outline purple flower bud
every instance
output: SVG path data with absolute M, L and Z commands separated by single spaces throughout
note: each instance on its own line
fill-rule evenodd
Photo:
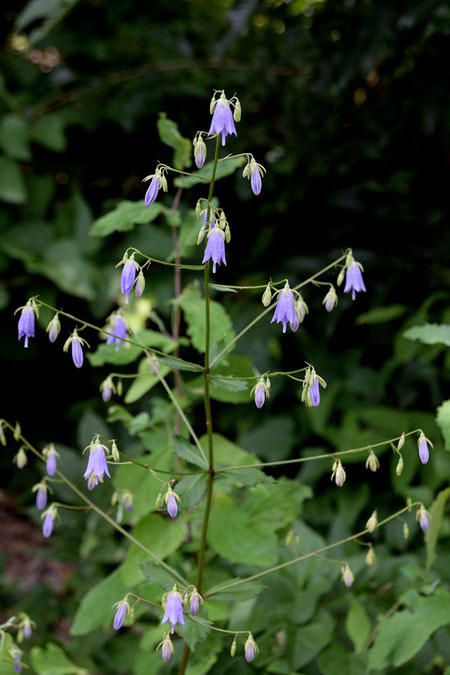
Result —
M 161 180 L 160 175 L 154 175 L 146 192 L 145 197 L 145 206 L 149 206 L 156 200 L 159 190 L 161 186 Z
M 317 407 L 320 403 L 320 399 L 319 380 L 317 376 L 314 376 L 308 392 L 309 400 L 312 406 Z
M 428 514 L 426 510 L 423 505 L 422 505 L 419 510 L 418 514 L 419 524 L 421 529 L 425 532 L 429 527 L 429 519 Z
M 259 168 L 256 163 L 253 165 L 251 165 L 251 175 L 250 179 L 251 185 L 252 190 L 255 195 L 259 195 L 261 191 L 262 186 L 262 182 L 261 175 Z
M 170 639 L 164 641 L 161 654 L 163 662 L 168 662 L 170 659 L 172 655 L 172 648 Z
M 22 672 L 22 666 L 20 665 L 21 659 L 21 655 L 19 651 L 15 649 L 12 653 L 13 658 L 14 662 L 14 671 L 18 673 Z
M 77 368 L 81 368 L 83 364 L 84 358 L 82 344 L 82 340 L 76 335 L 74 335 L 71 342 L 71 350 L 73 362 Z
M 122 272 L 121 277 L 121 293 L 126 295 L 125 303 L 129 303 L 129 295 L 133 287 L 136 275 L 137 263 L 131 258 L 125 262 Z
M 44 488 L 40 488 L 37 490 L 36 497 L 36 506 L 39 510 L 43 510 L 45 507 L 47 503 L 47 492 Z
M 116 314 L 112 316 L 110 321 L 111 325 L 111 331 L 114 335 L 108 335 L 106 343 L 109 344 L 116 343 L 116 351 L 119 351 L 120 343 L 124 341 L 123 338 L 126 338 L 126 326 L 124 320 L 120 314 Z
M 345 293 L 352 291 L 352 299 L 355 300 L 355 292 L 366 291 L 363 279 L 361 270 L 358 264 L 353 261 L 347 266 L 346 271 L 346 284 L 344 290 Z
M 53 477 L 55 473 L 57 468 L 56 453 L 55 451 L 50 450 L 47 455 L 46 464 L 46 470 L 48 475 Z
M 28 620 L 24 623 L 23 628 L 23 635 L 25 639 L 30 639 L 32 635 L 32 629 L 31 624 L 29 620 Z
M 47 538 L 52 534 L 54 521 L 54 515 L 52 511 L 48 511 L 45 517 L 43 525 L 43 535 L 46 539 Z
M 202 138 L 200 137 L 194 142 L 194 153 L 195 163 L 198 169 L 202 168 L 205 162 L 206 156 L 206 146 Z
M 142 296 L 143 292 L 142 282 L 141 278 L 141 274 L 140 274 L 136 282 L 135 287 L 135 293 L 136 297 L 140 298 Z
M 254 658 L 258 648 L 251 634 L 249 634 L 244 647 L 245 658 L 247 662 L 251 662 Z
M 112 390 L 110 386 L 106 385 L 104 386 L 102 393 L 102 398 L 105 403 L 109 401 L 111 398 L 112 394 Z
M 348 566 L 346 566 L 343 571 L 342 575 L 342 579 L 346 587 L 348 588 L 352 586 L 354 580 L 354 576 L 351 570 Z
M 35 336 L 35 313 L 31 306 L 28 305 L 23 308 L 19 319 L 18 326 L 18 337 L 19 341 L 25 335 L 24 347 L 27 348 L 28 346 L 28 339 Z
M 113 628 L 118 631 L 122 626 L 125 618 L 127 614 L 129 607 L 127 601 L 122 601 L 117 604 L 117 608 L 113 623 Z
M 228 100 L 226 98 L 224 93 L 222 93 L 221 97 L 215 102 L 213 115 L 210 128 L 208 134 L 209 137 L 214 133 L 222 135 L 222 145 L 225 145 L 226 136 L 233 134 L 237 136 L 233 117 Z
M 426 464 L 428 462 L 429 458 L 429 451 L 427 442 L 426 438 L 423 436 L 419 439 L 420 441 L 418 447 L 420 460 L 422 464 Z
M 271 322 L 272 324 L 275 320 L 277 323 L 282 322 L 283 326 L 283 333 L 285 333 L 288 322 L 295 325 L 295 304 L 293 294 L 287 283 L 285 288 L 280 292 L 274 314 Z
M 61 326 L 58 316 L 58 313 L 56 313 L 52 320 L 49 323 L 46 330 L 49 334 L 49 339 L 51 343 L 55 342 L 59 334 Z
M 175 518 L 178 512 L 178 508 L 177 501 L 173 493 L 170 493 L 168 497 L 167 498 L 167 508 L 169 515 L 173 518 Z
M 184 626 L 185 622 L 183 611 L 183 607 L 182 598 L 180 594 L 176 591 L 172 591 L 167 595 L 165 611 L 163 619 L 160 624 L 166 623 L 168 620 L 171 624 L 171 633 L 173 634 L 175 625 L 177 622 Z
M 133 508 L 133 504 L 131 499 L 129 495 L 127 494 L 126 494 L 123 499 L 123 504 L 125 509 L 128 513 L 132 512 Z
M 256 407 L 259 409 L 264 405 L 266 391 L 265 386 L 263 382 L 258 382 L 258 384 L 256 385 L 254 398 Z
M 190 611 L 191 615 L 195 615 L 198 613 L 199 609 L 199 594 L 197 593 L 193 593 L 191 597 L 190 606 Z
M 210 229 L 202 263 L 202 264 L 211 259 L 213 260 L 213 274 L 216 270 L 216 265 L 222 262 L 226 266 L 225 251 L 225 237 L 222 230 L 214 224 L 212 228 Z
M 93 489 L 98 483 L 98 481 L 103 482 L 103 477 L 106 473 L 107 477 L 111 477 L 109 472 L 104 449 L 102 445 L 95 442 L 91 447 L 87 467 L 83 477 L 88 479 L 88 489 Z

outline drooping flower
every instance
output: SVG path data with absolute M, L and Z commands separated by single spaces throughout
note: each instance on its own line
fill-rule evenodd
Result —
M 210 128 L 208 134 L 209 137 L 214 133 L 221 135 L 222 141 L 222 146 L 225 145 L 226 136 L 232 134 L 237 135 L 229 101 L 227 99 L 224 92 L 222 91 L 221 96 L 217 99 L 213 99 L 212 105 L 213 109 L 213 115 Z
M 44 519 L 43 525 L 43 535 L 46 539 L 52 534 L 54 522 L 57 513 L 56 509 L 53 505 L 43 513 L 41 517 Z
M 28 462 L 28 460 L 24 447 L 21 447 L 17 453 L 13 458 L 13 461 L 16 465 L 18 469 L 23 469 Z
M 262 185 L 262 177 L 264 176 L 265 168 L 261 165 L 257 163 L 254 158 L 249 156 L 249 160 L 243 172 L 243 177 L 249 178 L 251 185 L 252 190 L 255 195 L 259 195 L 261 191 Z
M 32 626 L 31 622 L 29 618 L 26 618 L 23 623 L 22 629 L 23 635 L 25 639 L 30 639 L 32 635 Z
M 206 146 L 200 133 L 195 137 L 193 142 L 194 148 L 194 155 L 195 163 L 198 169 L 202 168 L 205 162 L 206 158 Z
M 22 672 L 21 659 L 21 651 L 16 648 L 11 650 L 11 656 L 12 656 L 14 663 L 14 671 L 18 673 Z
M 265 386 L 263 381 L 261 381 L 256 385 L 255 390 L 254 398 L 256 407 L 259 409 L 264 405 L 265 399 Z
M 135 286 L 135 293 L 136 297 L 140 298 L 142 295 L 145 289 L 145 278 L 143 273 L 142 270 L 138 273 L 138 277 Z
M 376 529 L 378 525 L 377 510 L 375 509 L 368 520 L 366 524 L 366 529 L 371 533 Z
M 100 391 L 102 395 L 102 399 L 106 404 L 111 398 L 112 394 L 115 389 L 111 376 L 109 376 L 100 384 Z
M 272 324 L 275 320 L 278 324 L 280 321 L 283 325 L 283 333 L 286 332 L 287 323 L 295 324 L 295 304 L 294 297 L 287 281 L 284 288 L 281 292 L 280 291 L 274 314 L 271 322 Z
M 349 252 L 346 259 L 346 282 L 344 292 L 345 293 L 352 291 L 352 298 L 354 301 L 356 292 L 360 292 L 361 291 L 366 292 L 366 290 L 362 275 L 362 271 L 363 269 L 361 264 L 355 261 L 351 252 Z M 340 283 L 340 279 L 338 277 L 338 284 Z
M 26 349 L 28 346 L 28 339 L 35 336 L 35 312 L 37 311 L 36 306 L 34 300 L 29 300 L 26 306 L 22 308 L 22 311 L 19 319 L 18 326 L 18 336 L 19 342 L 23 336 L 25 337 L 24 346 Z
M 36 492 L 36 506 L 39 510 L 43 510 L 46 506 L 47 502 L 47 491 L 45 483 L 41 483 L 38 488 Z
M 123 600 L 115 604 L 117 608 L 114 618 L 113 623 L 113 628 L 118 631 L 122 626 L 127 614 L 130 610 L 130 606 L 126 600 Z
M 180 501 L 180 497 L 172 490 L 170 485 L 164 498 L 167 508 L 169 515 L 173 518 L 175 518 L 178 512 L 178 506 L 177 502 Z
M 319 381 L 318 376 L 314 375 L 311 382 L 308 393 L 309 399 L 311 406 L 316 407 L 320 404 L 320 398 Z
M 429 514 L 428 512 L 423 505 L 421 505 L 417 513 L 417 518 L 419 522 L 420 527 L 424 533 L 429 527 Z
M 163 640 L 158 646 L 157 649 L 158 649 L 162 646 L 161 656 L 163 661 L 167 663 L 170 659 L 175 650 L 172 641 L 171 641 L 169 633 L 166 633 Z
M 346 473 L 342 465 L 341 460 L 335 460 L 334 464 L 333 464 L 331 480 L 335 480 L 336 486 L 342 487 L 346 479 Z
M 47 326 L 46 331 L 49 335 L 50 342 L 54 343 L 56 340 L 60 332 L 61 326 L 57 312 L 51 320 Z
M 207 244 L 205 248 L 202 264 L 211 259 L 213 262 L 213 274 L 216 270 L 216 265 L 222 262 L 226 266 L 225 251 L 225 233 L 214 223 L 208 234 Z
M 114 313 L 110 318 L 111 331 L 113 334 L 108 336 L 106 343 L 109 344 L 115 343 L 116 345 L 115 349 L 118 351 L 120 346 L 120 343 L 124 342 L 123 338 L 126 338 L 126 331 L 127 333 L 126 325 L 122 317 L 119 313 Z
M 133 496 L 130 492 L 126 492 L 123 496 L 123 497 L 122 501 L 125 509 L 128 513 L 132 512 L 133 508 Z
M 199 612 L 200 605 L 203 601 L 202 597 L 201 596 L 198 592 L 196 588 L 194 588 L 190 596 L 190 610 L 189 610 L 191 615 L 195 615 Z
M 124 264 L 121 276 L 121 293 L 126 296 L 125 303 L 128 304 L 129 300 L 129 295 L 133 287 L 135 280 L 136 276 L 136 272 L 139 267 L 134 258 L 134 253 Z
M 346 563 L 342 568 L 341 573 L 341 577 L 343 582 L 347 588 L 351 587 L 353 583 L 354 579 L 354 576 L 348 564 Z
M 375 472 L 379 469 L 380 465 L 379 461 L 372 449 L 370 449 L 368 458 L 367 459 L 365 465 L 365 467 L 369 469 L 373 472 Z
M 334 286 L 330 286 L 329 290 L 325 296 L 322 302 L 324 305 L 327 312 L 332 312 L 333 308 L 337 306 L 338 302 L 338 297 L 336 292 Z
M 160 624 L 166 623 L 168 620 L 171 624 L 171 633 L 173 634 L 175 625 L 177 622 L 184 626 L 185 622 L 183 611 L 183 600 L 181 594 L 177 591 L 175 586 L 173 590 L 167 594 L 164 616 Z
M 59 455 L 55 448 L 53 443 L 48 445 L 42 450 L 43 454 L 46 459 L 46 468 L 48 476 L 54 476 L 57 468 L 57 458 Z
M 256 642 L 255 642 L 251 633 L 250 632 L 244 646 L 245 658 L 247 662 L 251 662 L 254 658 L 256 653 L 258 652 L 258 648 Z
M 158 166 L 154 174 L 149 175 L 144 178 L 143 183 L 151 179 L 151 181 L 145 195 L 145 206 L 147 207 L 151 205 L 156 199 L 161 187 L 165 193 L 168 188 L 167 184 L 167 180 L 164 174 L 167 170 L 160 166 Z
M 105 474 L 109 477 L 111 477 L 108 469 L 105 452 L 105 446 L 104 446 L 98 442 L 98 438 L 95 438 L 91 444 L 89 457 L 87 467 L 83 477 L 88 479 L 88 489 L 93 489 L 99 482 L 103 482 L 103 478 Z
M 422 431 L 419 436 L 417 441 L 420 461 L 424 464 L 428 463 L 429 457 L 429 452 L 428 443 L 432 444 L 425 436 Z
M 64 352 L 68 352 L 69 346 L 71 347 L 71 352 L 74 365 L 78 368 L 82 367 L 84 360 L 83 348 L 83 344 L 89 346 L 85 339 L 80 337 L 79 336 L 76 328 L 72 334 L 65 343 L 63 349 Z

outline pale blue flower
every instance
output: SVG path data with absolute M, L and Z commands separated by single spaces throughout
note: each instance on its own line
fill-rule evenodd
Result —
M 136 273 L 138 266 L 134 259 L 131 258 L 125 262 L 122 272 L 121 277 L 121 293 L 126 296 L 125 302 L 128 303 L 129 301 L 129 295 L 133 287 L 135 281 Z
M 344 290 L 345 293 L 352 291 L 352 298 L 354 301 L 356 292 L 360 292 L 361 291 L 366 292 L 366 290 L 362 276 L 361 268 L 360 268 L 359 264 L 353 261 L 347 266 L 346 271 L 346 284 Z
M 177 622 L 184 626 L 185 622 L 183 611 L 183 604 L 181 595 L 177 591 L 173 591 L 167 594 L 164 617 L 160 624 L 166 623 L 168 620 L 171 624 L 171 633 L 173 634 L 175 625 Z
M 278 324 L 280 321 L 283 325 L 283 333 L 286 332 L 287 323 L 293 324 L 295 327 L 296 320 L 295 303 L 293 294 L 288 284 L 286 284 L 285 288 L 280 292 L 274 314 L 271 322 L 272 324 L 275 320 Z
M 115 343 L 116 345 L 115 349 L 118 351 L 120 346 L 120 343 L 124 341 L 123 338 L 126 338 L 126 331 L 127 331 L 125 323 L 121 315 L 119 314 L 114 314 L 110 320 L 111 328 L 111 332 L 114 334 L 107 337 L 107 344 Z
M 233 134 L 237 136 L 236 130 L 229 102 L 226 98 L 223 92 L 220 97 L 215 101 L 213 115 L 210 128 L 208 134 L 210 136 L 214 133 L 221 135 L 222 141 L 222 145 L 225 145 L 226 136 Z
M 83 477 L 88 479 L 88 488 L 91 489 L 97 485 L 99 481 L 103 483 L 103 476 L 106 475 L 111 478 L 106 459 L 104 447 L 98 443 L 93 443 L 91 447 L 87 467 Z
M 214 223 L 208 234 L 207 244 L 205 248 L 202 264 L 211 259 L 213 262 L 213 274 L 216 270 L 216 265 L 222 262 L 226 266 L 225 251 L 225 236 L 222 230 L 218 227 Z
M 26 349 L 28 346 L 28 339 L 35 336 L 35 313 L 33 309 L 29 304 L 23 308 L 19 319 L 18 326 L 18 336 L 19 342 L 23 336 L 25 337 L 24 346 Z

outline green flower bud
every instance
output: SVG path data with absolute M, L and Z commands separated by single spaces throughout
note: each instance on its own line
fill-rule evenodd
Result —
M 263 294 L 262 299 L 262 303 L 264 307 L 266 307 L 270 305 L 272 298 L 272 294 L 270 282 L 269 282 L 266 287 Z
M 378 522 L 377 515 L 377 511 L 376 508 L 368 520 L 366 524 L 366 529 L 371 533 L 377 528 Z
M 370 449 L 369 456 L 366 461 L 365 466 L 365 467 L 369 469 L 373 472 L 376 472 L 379 468 L 380 466 L 379 461 L 377 457 L 374 453 L 372 449 L 371 451 Z
M 400 455 L 396 468 L 396 475 L 399 476 L 400 476 L 403 470 L 404 465 L 404 461 L 402 455 Z
M 18 441 L 20 440 L 21 432 L 21 427 L 18 421 L 16 423 L 13 436 L 15 440 Z
M 405 432 L 403 432 L 398 442 L 397 449 L 398 451 L 404 446 L 405 442 Z
M 235 122 L 239 122 L 241 119 L 241 105 L 238 99 L 237 98 L 235 99 L 233 117 Z
M 409 528 L 406 522 L 403 525 L 403 535 L 405 540 L 408 539 L 409 535 Z
M 372 546 L 371 544 L 365 558 L 365 561 L 368 566 L 372 566 L 375 559 L 375 554 Z
M 18 469 L 22 469 L 27 464 L 28 460 L 25 450 L 22 446 L 18 452 L 13 458 L 13 462 L 16 463 Z

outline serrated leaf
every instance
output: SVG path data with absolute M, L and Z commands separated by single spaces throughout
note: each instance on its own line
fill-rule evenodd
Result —
M 168 356 L 166 357 L 160 357 L 159 360 L 162 363 L 166 364 L 169 368 L 174 369 L 193 372 L 198 372 L 202 370 L 202 366 L 194 363 L 184 361 L 180 359 L 173 357 Z
M 143 200 L 138 202 L 124 201 L 120 202 L 114 210 L 98 219 L 94 222 L 90 230 L 90 235 L 100 237 L 105 237 L 115 231 L 128 231 L 134 229 L 135 224 L 145 224 L 151 222 L 161 213 L 163 206 L 158 202 L 153 203 L 147 208 Z
M 161 566 L 149 561 L 147 561 L 139 564 L 147 582 L 152 584 L 156 584 L 166 591 L 170 590 L 178 580 L 174 577 L 166 570 Z
M 215 387 L 234 393 L 240 392 L 248 390 L 249 386 L 248 382 L 244 380 L 239 380 L 231 376 L 210 376 L 210 383 Z
M 201 454 L 197 446 L 192 445 L 184 438 L 180 436 L 175 436 L 172 440 L 172 448 L 177 455 L 191 463 L 201 467 L 202 468 L 207 468 L 208 466 L 206 459 Z
M 203 179 L 197 176 L 202 176 L 208 178 L 212 177 L 214 162 L 212 161 L 205 163 L 201 170 L 194 172 L 189 176 L 184 176 L 178 177 L 174 180 L 174 184 L 176 187 L 189 188 L 199 183 L 206 183 Z M 238 158 L 231 158 L 219 163 L 217 167 L 215 178 L 216 181 L 232 174 L 246 162 L 244 158 L 240 157 Z
M 223 466 L 232 466 L 237 468 L 241 465 L 254 464 L 261 462 L 256 455 L 246 451 L 219 434 L 213 432 L 213 439 L 215 463 L 216 468 Z M 205 452 L 207 452 L 208 446 L 208 437 L 205 433 L 199 440 Z
M 436 421 L 441 430 L 442 434 L 444 438 L 445 446 L 446 450 L 450 450 L 450 400 L 447 400 L 440 405 L 437 410 L 437 414 Z
M 259 581 L 250 581 L 244 584 L 227 589 L 221 590 L 226 585 L 235 581 L 240 581 L 239 577 L 215 586 L 209 589 L 206 594 L 208 597 L 213 596 L 215 601 L 236 602 L 244 601 L 255 598 L 264 590 L 265 586 Z
M 178 631 L 193 652 L 197 643 L 204 642 L 211 629 L 201 617 L 197 615 L 194 619 L 187 615 L 186 616 L 185 626 L 180 625 Z
M 191 339 L 193 345 L 198 352 L 204 353 L 205 349 L 206 333 L 205 304 L 205 299 L 200 297 L 197 291 L 190 287 L 185 290 L 180 299 L 179 303 L 183 311 L 188 327 L 187 332 Z M 228 343 L 234 338 L 235 334 L 232 328 L 231 320 L 224 308 L 217 301 L 210 301 L 210 345 L 223 340 Z
M 396 319 L 405 314 L 409 310 L 404 305 L 394 304 L 393 305 L 376 307 L 369 311 L 359 315 L 356 319 L 355 323 L 359 325 L 364 324 L 375 324 L 388 322 Z
M 31 662 L 34 669 L 38 675 L 89 675 L 86 669 L 76 665 L 69 659 L 61 647 L 52 643 L 47 643 L 45 649 L 40 647 L 34 647 L 31 651 Z
M 181 481 L 176 486 L 176 493 L 180 496 L 182 508 L 187 509 L 191 508 L 200 502 L 206 491 L 208 479 L 207 474 L 198 474 L 196 475 L 183 477 Z
M 429 509 L 431 517 L 429 527 L 425 533 L 425 539 L 427 555 L 426 562 L 426 569 L 429 570 L 433 564 L 436 558 L 436 546 L 438 539 L 441 526 L 444 509 L 447 501 L 450 497 L 450 486 L 439 493 Z
M 215 400 L 236 404 L 251 401 L 248 392 L 250 384 L 245 378 L 254 376 L 254 372 L 253 367 L 249 359 L 240 355 L 232 355 L 227 358 L 227 366 L 221 365 L 215 368 L 210 378 L 210 396 Z M 189 382 L 189 390 L 198 395 L 203 395 L 204 387 L 204 382 L 202 378 L 198 378 Z M 255 380 L 251 380 L 251 387 Z
M 360 602 L 355 599 L 353 599 L 346 620 L 346 631 L 352 642 L 356 652 L 360 651 L 370 634 L 371 624 L 368 614 Z
M 167 118 L 166 113 L 160 113 L 157 123 L 158 134 L 162 142 L 168 145 L 174 149 L 174 167 L 181 170 L 192 166 L 192 142 L 181 135 L 179 131 L 177 123 Z
M 433 324 L 427 323 L 421 326 L 414 326 L 410 328 L 403 333 L 403 336 L 411 340 L 418 340 L 426 344 L 435 344 L 442 343 L 450 347 L 450 325 L 440 324 Z

